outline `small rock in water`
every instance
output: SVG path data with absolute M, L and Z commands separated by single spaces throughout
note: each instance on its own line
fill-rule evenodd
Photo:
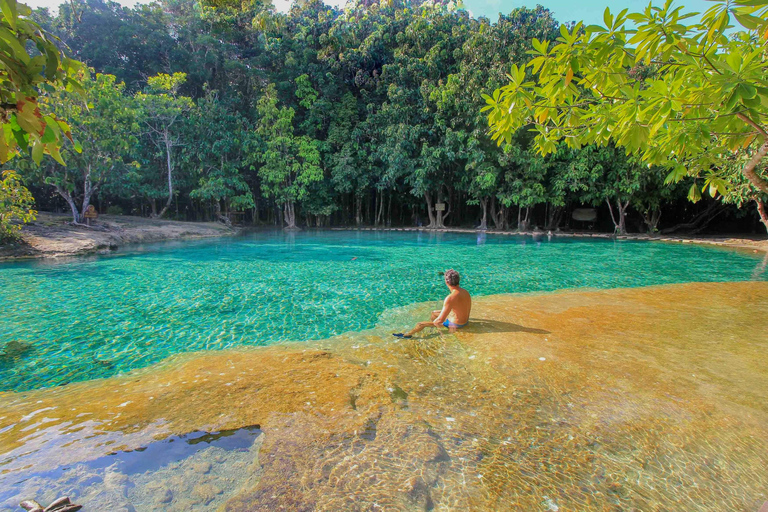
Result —
M 0 349 L 0 361 L 9 361 L 20 357 L 30 351 L 34 349 L 33 345 L 24 341 L 11 340 L 5 344 L 5 346 Z
M 173 492 L 169 489 L 164 489 L 159 492 L 155 500 L 157 504 L 165 504 L 170 503 L 173 499 Z
M 195 472 L 201 474 L 207 474 L 211 469 L 211 463 L 209 462 L 200 462 L 199 463 L 195 463 L 192 467 Z
M 213 501 L 217 495 L 221 494 L 223 491 L 219 488 L 214 485 L 210 484 L 203 484 L 195 487 L 193 491 L 193 495 L 197 498 L 201 500 L 203 504 L 207 505 Z

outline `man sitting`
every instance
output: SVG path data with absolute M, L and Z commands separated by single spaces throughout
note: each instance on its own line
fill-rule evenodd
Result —
M 468 324 L 471 308 L 471 296 L 467 291 L 459 286 L 460 276 L 457 271 L 450 269 L 444 273 L 445 282 L 450 291 L 449 295 L 445 298 L 442 310 L 437 310 L 432 312 L 430 321 L 420 322 L 410 331 L 406 333 L 393 333 L 393 336 L 403 338 L 410 338 L 415 334 L 427 327 L 436 327 L 445 326 L 452 333 Z

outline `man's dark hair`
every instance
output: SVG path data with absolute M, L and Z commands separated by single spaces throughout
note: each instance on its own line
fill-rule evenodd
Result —
M 446 271 L 444 275 L 445 281 L 448 285 L 453 286 L 458 286 L 460 281 L 460 276 L 458 272 L 452 269 Z

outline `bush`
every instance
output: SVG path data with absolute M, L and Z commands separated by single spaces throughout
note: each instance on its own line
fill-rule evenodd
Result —
M 6 242 L 18 239 L 22 224 L 35 220 L 37 212 L 33 208 L 34 200 L 31 194 L 23 185 L 19 176 L 13 171 L 7 170 L 0 173 L 0 242 Z
M 123 215 L 124 213 L 123 209 L 119 206 L 115 205 L 111 206 L 109 206 L 106 210 L 106 214 L 111 215 Z

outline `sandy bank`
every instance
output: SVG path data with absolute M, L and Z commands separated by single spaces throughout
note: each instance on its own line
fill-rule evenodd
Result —
M 398 341 L 377 330 L 315 343 L 186 355 L 125 376 L 21 393 L 0 393 L 0 438 L 2 469 L 0 484 L 34 470 L 42 472 L 124 448 L 137 448 L 156 438 L 203 429 L 211 431 L 259 424 L 265 434 L 257 459 L 236 474 L 249 473 L 235 493 L 205 493 L 223 487 L 210 476 L 180 469 L 178 476 L 146 492 L 155 503 L 130 504 L 131 475 L 82 473 L 90 489 L 77 500 L 95 510 L 122 508 L 181 510 L 438 510 L 757 510 L 768 497 L 768 452 L 768 365 L 764 364 L 768 345 L 768 282 L 675 285 L 643 288 L 482 297 L 476 300 L 471 325 L 455 335 L 426 334 L 423 338 Z M 34 477 L 21 483 L 20 493 L 45 492 L 53 495 L 76 482 Z
M 226 236 L 235 232 L 220 223 L 200 223 L 160 220 L 129 216 L 101 215 L 91 228 L 73 225 L 69 215 L 40 212 L 36 221 L 25 226 L 22 232 L 23 244 L 10 247 L 0 247 L 0 260 L 31 258 L 61 257 L 108 252 L 126 244 L 154 242 L 168 240 Z

